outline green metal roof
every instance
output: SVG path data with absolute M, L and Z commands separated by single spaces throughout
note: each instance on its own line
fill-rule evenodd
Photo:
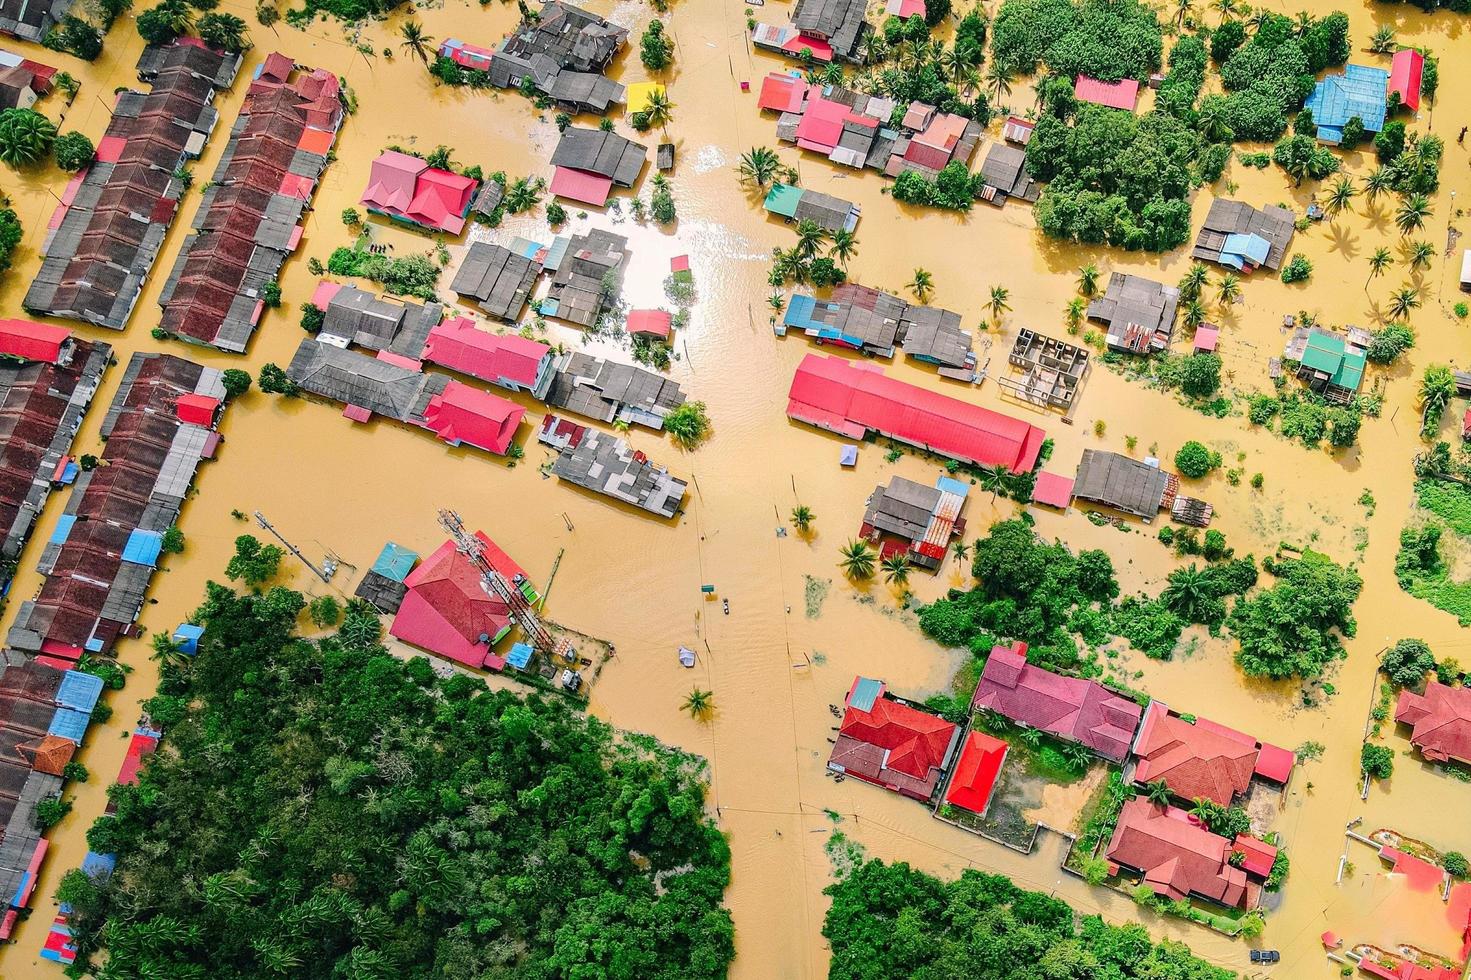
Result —
M 789 218 L 795 217 L 798 204 L 802 197 L 804 191 L 798 187 L 778 183 L 772 187 L 765 199 L 764 206 L 767 211 Z
M 1301 361 L 1305 367 L 1331 375 L 1336 374 L 1341 368 L 1345 353 L 1345 339 L 1315 328 L 1310 332 L 1307 345 Z
M 1361 383 L 1366 365 L 1366 359 L 1364 354 L 1359 352 L 1349 352 L 1343 357 L 1342 362 L 1338 370 L 1331 379 L 1331 383 L 1335 385 L 1350 391 L 1357 391 Z

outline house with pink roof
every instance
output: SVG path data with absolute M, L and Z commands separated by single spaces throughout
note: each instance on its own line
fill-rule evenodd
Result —
M 388 149 L 372 162 L 368 185 L 360 201 L 371 212 L 402 222 L 456 235 L 462 233 L 479 180 L 429 166 L 423 159 Z
M 547 344 L 512 333 L 498 334 L 479 328 L 470 318 L 461 316 L 448 319 L 436 325 L 430 330 L 422 355 L 422 360 L 513 391 L 524 391 L 539 399 L 544 399 L 554 376 L 554 358 L 552 350 Z
M 449 381 L 442 392 L 432 397 L 424 410 L 423 425 L 452 447 L 466 444 L 503 456 L 508 452 L 525 413 L 523 408 L 508 400 L 457 381 Z
M 1108 760 L 1121 763 L 1127 757 L 1143 712 L 1139 705 L 1094 680 L 1064 676 L 1027 663 L 1027 644 L 1018 642 L 1010 648 L 995 646 L 987 659 L 972 702 L 973 710 L 993 710 L 1013 721 L 1080 744 Z
M 1104 82 L 1086 75 L 1080 74 L 1075 81 L 1075 95 L 1078 100 L 1107 107 L 1133 112 L 1137 103 L 1139 84 L 1136 79 L 1124 79 L 1114 82 Z

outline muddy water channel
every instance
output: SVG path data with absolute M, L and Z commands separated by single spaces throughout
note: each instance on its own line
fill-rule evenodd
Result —
M 884 678 L 895 691 L 917 699 L 945 688 L 966 655 L 927 642 L 889 586 L 848 584 L 835 567 L 837 548 L 855 532 L 869 491 L 895 474 L 932 482 L 936 464 L 866 446 L 856 468 L 838 468 L 838 440 L 784 418 L 785 392 L 808 341 L 774 337 L 766 322 L 766 256 L 794 236 L 737 183 L 732 168 L 745 148 L 775 144 L 774 123 L 738 85 L 780 65 L 749 50 L 740 3 L 702 0 L 677 4 L 668 20 L 678 47 L 668 90 L 675 109 L 677 227 L 662 230 L 607 212 L 572 218 L 567 228 L 613 227 L 632 241 L 625 297 L 635 305 L 658 305 L 672 255 L 690 254 L 699 296 L 671 373 L 714 419 L 714 436 L 692 454 L 643 429 L 630 441 L 692 482 L 684 516 L 668 524 L 542 477 L 531 402 L 525 461 L 514 467 L 381 421 L 355 426 L 331 407 L 252 392 L 227 413 L 220 457 L 205 467 L 181 522 L 189 544 L 157 577 L 141 623 L 151 631 L 173 628 L 220 569 L 242 525 L 230 512 L 259 510 L 314 558 L 330 549 L 348 563 L 330 589 L 348 593 L 388 538 L 427 553 L 441 541 L 434 510 L 449 505 L 497 540 L 542 583 L 562 555 L 546 611 L 555 620 L 617 644 L 590 700 L 594 714 L 708 757 L 721 827 L 731 836 L 738 978 L 819 978 L 828 956 L 820 932 L 830 868 L 823 846 L 834 823 L 872 854 L 950 876 L 969 866 L 997 871 L 1115 921 L 1137 919 L 1225 966 L 1246 969 L 1246 945 L 1150 912 L 1060 872 L 1055 837 L 1027 858 L 931 819 L 925 808 L 853 780 L 838 785 L 823 775 L 832 715 L 856 672 Z M 1231 663 L 1229 642 L 1191 633 L 1170 663 L 1122 652 L 1111 665 L 1138 689 L 1277 744 L 1324 743 L 1324 758 L 1300 769 L 1276 824 L 1292 856 L 1292 874 L 1262 942 L 1283 952 L 1280 976 L 1335 976 L 1317 941 L 1325 928 L 1354 941 L 1454 953 L 1459 935 L 1439 897 L 1386 873 L 1370 849 L 1352 844 L 1353 871 L 1337 883 L 1345 825 L 1357 816 L 1447 849 L 1471 850 L 1471 787 L 1422 768 L 1396 734 L 1396 778 L 1361 803 L 1356 764 L 1380 649 L 1408 633 L 1463 661 L 1469 644 L 1454 619 L 1398 591 L 1392 574 L 1396 540 L 1411 503 L 1409 459 L 1418 446 L 1414 378 L 1431 361 L 1465 365 L 1466 328 L 1452 316 L 1460 250 L 1417 276 L 1427 299 L 1413 317 L 1420 344 L 1384 381 L 1384 416 L 1366 421 L 1355 450 L 1311 451 L 1233 418 L 1213 419 L 1096 366 L 1071 425 L 1002 396 L 993 380 L 969 389 L 905 362 L 885 367 L 890 375 L 1031 419 L 1057 441 L 1051 469 L 1070 474 L 1085 446 L 1170 457 L 1185 439 L 1202 439 L 1265 485 L 1231 487 L 1217 474 L 1199 488 L 1234 548 L 1262 556 L 1287 539 L 1360 564 L 1367 585 L 1356 607 L 1360 633 L 1310 709 L 1297 686 L 1248 682 Z M 337 215 L 358 202 L 372 158 L 388 144 L 453 147 L 457 162 L 549 178 L 555 126 L 516 94 L 440 88 L 397 42 L 403 13 L 360 34 L 377 56 L 359 54 L 338 24 L 320 21 L 307 32 L 257 27 L 251 5 L 228 0 L 221 7 L 248 20 L 255 43 L 243 77 L 272 49 L 345 76 L 361 106 L 346 122 L 298 254 L 283 273 L 284 308 L 268 313 L 245 359 L 170 345 L 166 348 L 220 367 L 287 363 L 302 336 L 294 311 L 316 284 L 305 262 L 349 241 Z M 807 186 L 858 201 L 864 212 L 852 277 L 897 292 L 918 265 L 934 273 L 935 304 L 962 312 L 967 329 L 977 328 L 990 286 L 1008 286 L 1012 311 L 976 344 L 995 377 L 1019 327 L 1062 336 L 1063 312 L 1083 263 L 1175 281 L 1189 264 L 1182 251 L 1161 257 L 1061 246 L 1040 238 L 1024 205 L 958 215 L 908 208 L 882 194 L 885 182 L 782 149 Z M 1378 305 L 1409 276 L 1399 264 L 1366 292 L 1367 256 L 1381 244 L 1399 252 L 1389 201 L 1354 209 L 1295 238 L 1317 269 L 1310 283 L 1290 287 L 1258 274 L 1221 324 L 1228 385 L 1246 391 L 1267 386 L 1266 359 L 1281 354 L 1283 314 L 1306 309 L 1326 324 L 1377 325 Z M 36 956 L 55 907 L 50 895 L 63 871 L 76 866 L 155 673 L 145 642 L 124 642 L 117 653 L 134 671 L 108 725 L 94 727 L 80 757 L 94 774 L 56 829 L 31 918 L 0 955 L 0 976 L 55 976 Z M 1405 7 L 1349 4 L 1357 61 L 1383 62 L 1362 50 L 1377 23 L 1394 23 L 1402 43 L 1430 46 L 1441 58 L 1441 101 L 1420 120 L 1447 140 L 1443 185 L 1424 236 L 1441 246 L 1471 188 L 1465 151 L 1454 138 L 1470 116 L 1471 47 L 1455 14 L 1428 19 Z M 1040 532 L 1111 553 L 1126 589 L 1156 590 L 1175 561 L 1147 528 L 1095 526 L 1076 511 L 1037 513 Z M 35 49 L 27 55 L 68 69 L 84 84 L 62 127 L 101 137 L 113 89 L 130 84 L 141 41 L 125 18 L 94 65 Z M 16 316 L 63 178 L 55 169 L 0 177 L 25 222 L 26 238 L 0 288 L 0 312 Z M 515 5 L 451 2 L 415 12 L 429 35 L 491 45 L 514 24 Z M 189 194 L 127 332 L 78 330 L 129 351 L 155 348 L 156 297 L 200 197 Z M 1312 189 L 1233 163 L 1240 200 L 1305 207 Z M 21 563 L 15 598 L 39 588 L 34 561 L 66 500 L 57 493 Z M 221 99 L 222 122 L 196 172 L 196 190 L 213 170 L 244 93 L 244 80 Z M 916 573 L 910 585 L 920 603 L 968 581 L 952 558 L 936 577 Z M 431 247 L 431 239 L 372 220 L 373 237 L 400 255 Z M 78 452 L 98 452 L 97 425 L 123 371 L 112 370 L 78 440 Z M 973 530 L 1014 513 L 1015 505 L 973 493 L 966 515 Z M 714 691 L 716 712 L 704 725 L 678 710 L 692 684 Z M 550 238 L 540 216 L 472 236 Z M 810 536 L 775 534 L 799 501 L 817 514 Z M 637 31 L 652 14 L 646 6 L 589 4 Z M 315 594 L 325 588 L 298 563 L 289 584 Z M 635 48 L 619 61 L 622 81 L 643 79 Z M 681 643 L 701 652 L 693 672 L 674 659 Z M 1065 790 L 1046 798 L 1048 812 L 1078 803 Z M 713 583 L 731 611 L 701 597 L 700 584 Z M 578 347 L 582 335 L 553 325 L 550 337 Z M 1356 153 L 1346 169 L 1362 176 L 1373 154 Z M 1021 84 L 1008 101 L 1021 112 L 1032 98 Z M 758 13 L 781 22 L 788 5 L 776 2 Z M 1197 225 L 1207 212 L 1209 190 L 1194 204 Z M 55 95 L 40 107 L 54 118 L 62 109 Z

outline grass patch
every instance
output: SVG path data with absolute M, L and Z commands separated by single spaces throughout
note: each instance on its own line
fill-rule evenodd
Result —
M 1460 535 L 1471 536 L 1471 490 L 1461 484 L 1444 480 L 1430 479 L 1420 479 L 1415 485 L 1418 505 L 1442 518 L 1453 531 Z

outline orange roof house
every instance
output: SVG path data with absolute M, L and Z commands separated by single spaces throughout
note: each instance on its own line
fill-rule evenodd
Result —
M 960 735 L 957 725 L 888 695 L 882 682 L 859 676 L 848 694 L 846 711 L 828 763 L 829 770 L 867 781 L 921 801 L 929 801 L 953 756 Z
M 1395 721 L 1412 727 L 1410 739 L 1426 759 L 1434 761 L 1457 761 L 1471 763 L 1471 689 L 1450 687 L 1437 681 L 1429 681 L 1423 696 L 1407 689 L 1401 692 L 1396 706 Z

